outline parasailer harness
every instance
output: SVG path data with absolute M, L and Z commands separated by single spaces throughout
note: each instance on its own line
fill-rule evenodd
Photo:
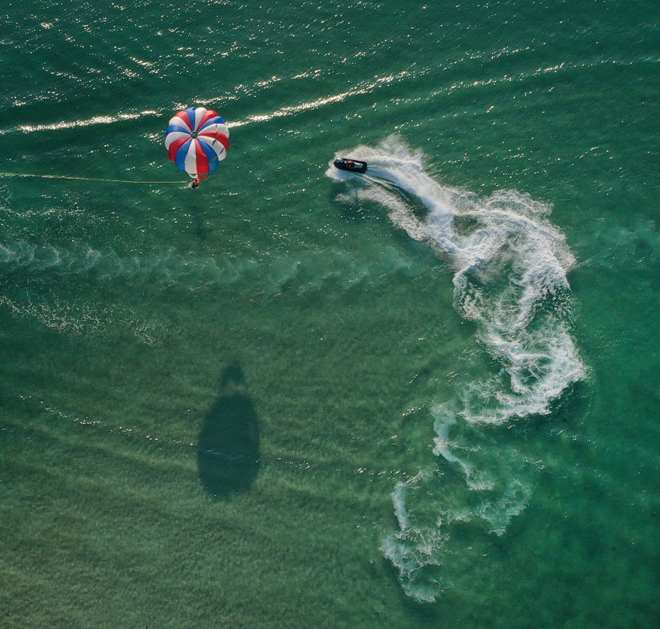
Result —
M 160 184 L 172 184 L 181 185 L 189 182 L 175 181 L 146 181 L 124 180 L 112 179 L 90 178 L 71 176 L 58 175 L 36 174 L 12 173 L 0 172 L 0 177 L 31 177 L 36 178 L 59 179 L 85 181 L 136 184 Z

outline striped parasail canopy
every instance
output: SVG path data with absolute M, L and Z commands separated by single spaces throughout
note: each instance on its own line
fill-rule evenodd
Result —
M 169 121 L 166 138 L 165 145 L 169 152 L 169 157 L 180 169 L 185 171 L 193 178 L 206 178 L 217 169 L 219 162 L 226 157 L 226 152 L 230 145 L 229 138 L 229 131 L 224 119 L 214 111 L 199 107 L 192 107 L 178 113 Z

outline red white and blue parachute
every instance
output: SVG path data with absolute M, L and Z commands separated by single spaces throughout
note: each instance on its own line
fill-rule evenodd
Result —
M 199 107 L 192 107 L 178 113 L 169 121 L 165 145 L 169 152 L 169 157 L 180 169 L 185 171 L 193 178 L 206 178 L 217 169 L 219 162 L 226 157 L 226 152 L 230 145 L 229 140 L 229 131 L 224 119 L 214 111 Z

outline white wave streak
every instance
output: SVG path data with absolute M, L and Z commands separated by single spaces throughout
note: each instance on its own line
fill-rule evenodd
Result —
M 238 127 L 257 122 L 265 122 L 275 118 L 283 117 L 292 115 L 309 110 L 317 109 L 323 106 L 340 102 L 345 100 L 350 97 L 369 93 L 378 87 L 397 81 L 410 76 L 410 72 L 406 71 L 396 75 L 380 77 L 369 83 L 362 84 L 351 90 L 331 96 L 293 106 L 288 106 L 267 114 L 258 115 L 254 115 L 244 120 L 233 122 L 231 127 Z
M 518 479 L 521 458 L 515 450 L 487 441 L 475 446 L 474 441 L 481 441 L 501 424 L 530 415 L 547 414 L 553 401 L 560 397 L 567 387 L 586 375 L 571 335 L 569 323 L 570 288 L 565 274 L 575 262 L 560 231 L 546 219 L 552 208 L 515 191 L 502 191 L 484 199 L 469 193 L 440 185 L 424 171 L 421 154 L 413 152 L 394 136 L 375 148 L 360 147 L 344 154 L 370 163 L 367 175 L 359 176 L 329 168 L 327 175 L 349 185 L 349 193 L 339 197 L 346 200 L 379 202 L 389 210 L 391 220 L 418 241 L 427 242 L 454 266 L 454 307 L 463 317 L 477 323 L 478 337 L 490 355 L 502 366 L 498 376 L 465 385 L 453 407 L 440 405 L 434 409 L 436 437 L 434 452 L 461 477 L 455 505 L 447 509 L 434 486 L 449 482 L 438 472 L 425 472 L 406 483 L 400 483 L 393 494 L 399 531 L 383 541 L 382 550 L 399 569 L 403 586 L 410 595 L 423 601 L 433 600 L 442 587 L 442 579 L 435 568 L 442 563 L 451 522 L 462 520 L 482 522 L 490 532 L 502 535 L 511 517 L 523 510 L 531 492 L 529 483 Z M 427 502 L 438 502 L 429 516 L 419 517 Z M 413 511 L 406 507 L 412 496 L 417 496 Z M 420 217 L 419 205 L 425 215 Z
M 88 119 L 80 120 L 63 121 L 51 124 L 29 125 L 23 125 L 10 129 L 0 130 L 0 135 L 15 131 L 19 131 L 25 133 L 66 129 L 104 124 L 110 124 L 123 121 L 138 119 L 145 116 L 156 115 L 161 115 L 156 111 L 147 110 L 142 112 L 126 114 L 120 114 L 113 116 L 96 116 Z

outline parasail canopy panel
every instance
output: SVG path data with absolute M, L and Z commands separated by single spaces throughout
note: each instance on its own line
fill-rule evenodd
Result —
M 180 169 L 185 171 L 193 178 L 206 178 L 217 169 L 219 162 L 225 158 L 230 145 L 229 138 L 229 131 L 224 119 L 214 111 L 199 107 L 192 107 L 177 113 L 169 122 L 166 138 L 165 145 L 169 152 L 169 157 Z

